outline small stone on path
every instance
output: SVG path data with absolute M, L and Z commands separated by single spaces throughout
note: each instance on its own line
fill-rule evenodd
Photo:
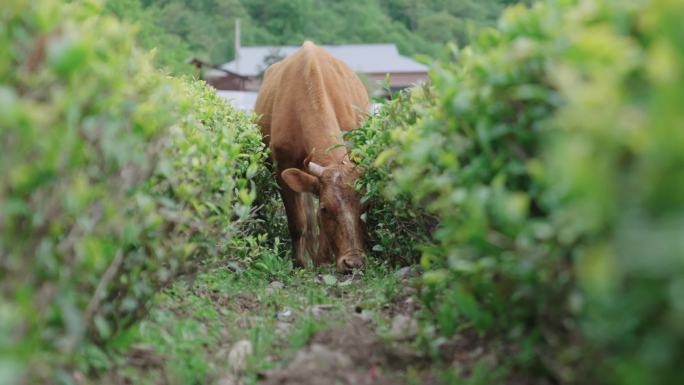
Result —
M 247 359 L 253 352 L 253 348 L 251 342 L 247 340 L 240 340 L 234 344 L 230 351 L 228 355 L 228 366 L 232 373 L 238 373 L 243 371 L 246 367 L 247 363 Z
M 334 305 L 326 304 L 317 304 L 319 305 L 314 305 L 309 308 L 309 312 L 314 316 L 314 318 L 318 319 L 325 313 L 333 309 L 334 309 Z
M 272 294 L 276 291 L 281 290 L 284 288 L 284 284 L 281 282 L 277 281 L 273 281 L 267 286 L 266 291 L 268 294 Z
M 420 271 L 420 267 L 416 265 L 412 265 L 414 266 L 408 266 L 401 268 L 398 270 L 394 272 L 395 277 L 401 280 L 403 280 L 419 275 Z
M 277 321 L 278 320 L 284 322 L 290 322 L 295 318 L 291 309 L 286 307 L 281 311 L 276 314 Z
M 413 318 L 402 314 L 398 314 L 393 318 L 391 329 L 389 334 L 392 338 L 399 339 L 410 339 L 418 335 L 419 330 L 417 321 Z

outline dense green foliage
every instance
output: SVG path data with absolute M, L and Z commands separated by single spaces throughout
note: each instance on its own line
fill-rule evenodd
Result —
M 126 21 L 136 24 L 136 40 L 141 47 L 154 51 L 153 59 L 157 65 L 177 74 L 189 74 L 193 72 L 192 68 L 189 64 L 189 60 L 193 57 L 191 42 L 184 36 L 168 32 L 155 13 L 145 10 L 139 0 L 109 0 L 104 2 L 106 10 Z
M 220 65 L 234 57 L 234 30 L 236 17 L 241 20 L 242 46 L 265 45 L 298 45 L 307 39 L 323 44 L 376 43 L 396 43 L 402 53 L 409 55 L 419 54 L 436 55 L 445 42 L 467 43 L 472 32 L 482 27 L 492 25 L 505 5 L 514 2 L 507 0 L 469 0 L 455 1 L 433 0 L 249 0 L 160 0 L 106 0 L 107 8 L 122 18 L 139 23 L 141 44 L 148 48 L 158 48 L 158 61 L 176 71 L 183 70 L 183 62 L 194 56 Z
M 364 148 L 363 137 L 382 138 L 376 144 L 391 147 L 377 159 L 386 166 L 368 173 L 372 186 L 366 191 L 410 194 L 416 213 L 422 208 L 438 216 L 440 223 L 422 254 L 426 287 L 423 292 L 429 344 L 439 344 L 443 338 L 471 328 L 494 339 L 505 355 L 502 367 L 549 377 L 563 384 L 590 380 L 619 384 L 669 384 L 683 381 L 679 366 L 684 358 L 681 297 L 684 176 L 684 142 L 680 128 L 684 117 L 677 105 L 684 95 L 683 4 L 669 1 L 631 2 L 604 1 L 539 3 L 529 10 L 519 6 L 506 11 L 497 30 L 484 32 L 468 47 L 434 68 L 432 75 L 434 90 L 391 102 L 357 137 Z M 374 132 L 388 120 L 402 120 L 392 132 Z M 500 371 L 489 371 L 480 381 L 491 382 Z M 398 208 L 397 219 L 407 210 Z M 401 112 L 415 110 L 418 116 Z
M 606 382 L 620 384 L 672 384 L 684 381 L 681 364 L 684 360 L 684 309 L 682 305 L 684 268 L 684 145 L 682 98 L 684 89 L 684 3 L 675 1 L 653 1 L 637 6 L 607 4 L 588 11 L 578 7 L 564 22 L 564 28 L 574 39 L 571 50 L 564 54 L 557 70 L 553 72 L 553 81 L 566 102 L 555 115 L 550 126 L 561 131 L 546 148 L 544 159 L 549 166 L 542 178 L 549 186 L 549 205 L 558 205 L 551 218 L 563 229 L 559 234 L 565 242 L 578 241 L 574 254 L 575 270 L 586 300 L 583 330 L 587 339 L 605 355 Z
M 3 4 L 0 34 L 0 282 L 0 376 L 5 384 L 25 372 L 27 384 L 62 375 L 52 373 L 53 368 L 83 362 L 79 357 L 97 357 L 97 349 L 145 314 L 147 300 L 161 287 L 203 262 L 226 254 L 236 233 L 249 221 L 256 194 L 254 180 L 269 174 L 263 163 L 265 153 L 257 127 L 245 115 L 235 112 L 205 85 L 166 77 L 152 68 L 150 57 L 135 47 L 133 31 L 110 16 L 102 16 L 98 6 L 44 0 L 32 5 L 20 0 Z
M 397 94 L 395 99 L 383 105 L 361 128 L 346 132 L 344 138 L 351 158 L 365 171 L 357 181 L 357 188 L 364 193 L 362 203 L 368 204 L 369 209 L 365 214 L 366 228 L 373 258 L 400 264 L 416 263 L 421 255 L 417 245 L 430 243 L 438 219 L 424 210 L 412 204 L 411 194 L 392 191 L 393 177 L 392 173 L 397 165 L 392 159 L 396 152 L 387 148 L 394 148 L 398 136 L 429 114 L 434 107 L 434 96 L 430 86 L 426 85 L 405 90 Z

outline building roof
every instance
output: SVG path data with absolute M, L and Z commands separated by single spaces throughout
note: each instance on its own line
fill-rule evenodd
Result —
M 235 73 L 231 71 L 204 61 L 197 58 L 192 58 L 188 63 L 198 68 L 203 68 L 205 67 L 213 71 L 218 73 L 222 73 L 243 79 L 248 79 L 248 77 Z
M 407 57 L 400 55 L 398 50 L 394 44 L 353 44 L 351 45 L 323 45 L 322 47 L 329 51 L 332 55 L 345 62 L 357 73 L 375 74 L 394 73 L 427 73 L 428 67 Z M 301 47 L 298 46 L 256 46 L 252 47 L 242 47 L 239 52 L 239 63 L 235 60 L 221 66 L 222 69 L 246 76 L 256 76 L 263 72 L 265 68 L 264 60 L 268 55 L 288 56 Z

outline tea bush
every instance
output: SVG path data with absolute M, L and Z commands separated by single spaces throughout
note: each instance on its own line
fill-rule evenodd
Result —
M 548 186 L 547 203 L 557 208 L 550 217 L 565 244 L 577 243 L 573 253 L 574 271 L 584 294 L 583 331 L 600 364 L 593 376 L 609 384 L 676 384 L 684 381 L 681 365 L 684 360 L 684 280 L 684 111 L 681 107 L 684 91 L 684 3 L 674 1 L 654 1 L 622 4 L 605 1 L 592 8 L 580 7 L 569 9 L 563 21 L 570 47 L 548 75 L 565 101 L 549 124 L 554 133 L 545 149 L 544 164 L 549 165 L 541 177 Z
M 390 190 L 392 174 L 395 164 L 392 160 L 398 135 L 428 114 L 432 110 L 435 100 L 431 87 L 426 85 L 401 91 L 394 99 L 386 103 L 359 128 L 344 133 L 344 139 L 350 156 L 364 171 L 357 181 L 357 188 L 364 193 L 362 203 L 368 205 L 365 217 L 369 245 L 372 245 L 371 256 L 382 261 L 390 261 L 397 264 L 417 263 L 421 251 L 414 246 L 420 244 L 427 244 L 431 242 L 431 234 L 437 222 L 435 216 L 430 214 L 423 208 L 411 201 L 410 194 Z
M 472 329 L 485 336 L 498 336 L 491 346 L 510 355 L 502 365 L 566 380 L 575 373 L 566 368 L 577 359 L 571 342 L 578 330 L 570 300 L 575 287 L 570 261 L 572 244 L 559 242 L 558 229 L 548 216 L 553 208 L 544 199 L 544 184 L 534 176 L 542 166 L 539 156 L 547 121 L 562 101 L 545 73 L 566 48 L 564 33 L 558 27 L 563 17 L 560 7 L 547 3 L 539 3 L 530 11 L 514 8 L 505 13 L 498 29 L 481 34 L 472 45 L 454 53 L 455 59 L 436 65 L 431 78 L 438 99 L 434 110 L 399 136 L 394 180 L 395 188 L 410 194 L 414 200 L 439 216 L 440 226 L 434 233 L 436 244 L 423 252 L 421 262 L 426 269 L 423 299 L 429 312 L 428 342 L 437 344 L 458 332 Z
M 423 108 L 424 99 L 416 98 L 416 114 L 400 115 L 396 122 L 392 114 L 398 103 L 390 103 L 371 127 L 389 126 L 374 134 L 380 149 L 361 151 L 378 153 L 379 166 L 366 172 L 376 185 L 366 186 L 367 191 L 387 191 L 411 198 L 407 207 L 424 207 L 440 220 L 431 244 L 422 248 L 422 263 L 425 268 L 423 298 L 426 309 L 426 341 L 436 348 L 458 331 L 473 330 L 490 340 L 490 349 L 498 351 L 493 365 L 490 354 L 481 364 L 548 378 L 561 383 L 669 384 L 683 381 L 678 365 L 683 357 L 681 294 L 684 174 L 681 100 L 684 76 L 683 4 L 671 1 L 622 2 L 602 1 L 542 1 L 528 9 L 520 5 L 506 11 L 497 30 L 486 31 L 461 51 L 454 50 L 453 60 L 439 62 L 431 72 L 436 106 Z M 500 370 L 489 370 L 482 382 L 499 382 Z
M 136 48 L 131 28 L 102 13 L 98 3 L 65 3 L 49 0 L 32 2 L 9 0 L 0 12 L 0 265 L 0 377 L 3 383 L 57 381 L 66 373 L 54 369 L 80 365 L 93 369 L 107 364 L 99 347 L 144 315 L 147 301 L 158 289 L 205 260 L 225 255 L 233 238 L 249 222 L 256 193 L 255 180 L 264 179 L 268 173 L 262 162 L 265 154 L 257 127 L 244 115 L 233 110 L 202 83 L 166 77 L 151 66 L 151 58 Z

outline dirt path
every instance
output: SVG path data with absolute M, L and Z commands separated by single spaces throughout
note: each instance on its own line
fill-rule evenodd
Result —
M 292 268 L 288 262 L 278 258 L 266 258 L 248 267 L 234 262 L 200 275 L 192 282 L 179 282 L 158 296 L 149 317 L 127 335 L 121 337 L 107 352 L 116 362 L 106 370 L 106 375 L 89 383 L 134 384 L 214 384 L 218 385 L 259 384 L 437 384 L 443 370 L 437 362 L 429 359 L 421 348 L 417 313 L 420 309 L 417 297 L 417 268 L 406 268 L 396 271 L 380 265 L 369 266 L 361 273 L 351 276 L 337 276 L 328 271 L 314 272 Z
M 340 324 L 316 332 L 309 340 L 304 348 L 300 349 L 286 365 L 278 369 L 259 373 L 263 384 L 273 385 L 280 384 L 300 384 L 305 385 L 328 384 L 401 384 L 420 379 L 420 383 L 429 383 L 429 361 L 411 344 L 418 334 L 418 324 L 413 316 L 417 306 L 413 294 L 416 290 L 409 284 L 410 276 L 398 277 L 401 288 L 386 306 L 382 306 L 379 310 L 380 319 L 372 317 L 372 311 L 350 301 L 353 297 L 339 296 L 346 306 L 334 315 L 340 319 Z

